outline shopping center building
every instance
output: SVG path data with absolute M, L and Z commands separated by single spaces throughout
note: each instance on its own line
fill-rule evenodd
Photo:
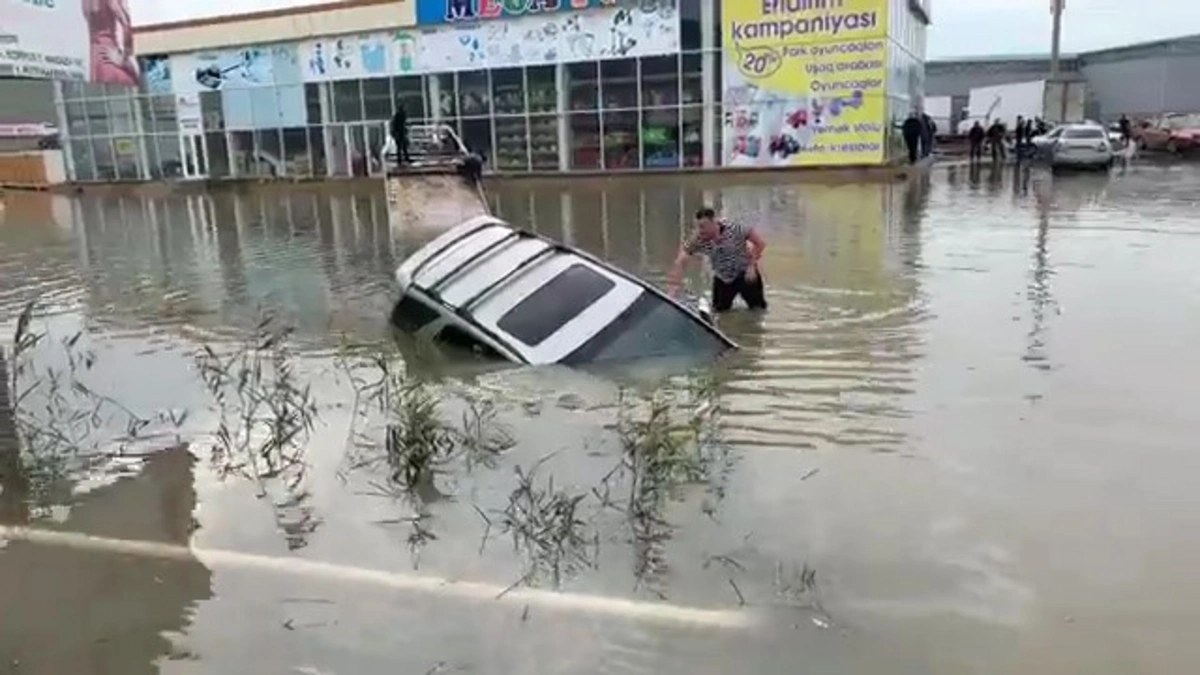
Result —
M 63 82 L 55 87 L 69 175 L 80 181 L 143 180 L 165 178 L 330 177 L 378 175 L 382 168 L 378 153 L 397 102 L 405 107 L 409 121 L 447 124 L 498 173 L 628 171 L 730 166 L 754 167 L 882 164 L 898 154 L 894 127 L 922 98 L 929 0 L 352 0 L 304 8 L 141 27 L 135 35 L 143 77 L 139 87 Z

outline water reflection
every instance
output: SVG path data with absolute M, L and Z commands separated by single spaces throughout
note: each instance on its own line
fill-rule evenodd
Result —
M 174 637 L 186 631 L 198 603 L 211 597 L 209 570 L 195 558 L 149 558 L 16 540 L 0 547 L 0 601 L 6 609 L 0 616 L 0 659 L 16 672 L 49 673 L 116 672 L 127 674 L 160 672 L 157 663 L 161 658 L 186 656 L 174 642 Z M 78 498 L 65 507 L 69 512 L 57 527 L 70 532 L 186 546 L 192 533 L 195 496 L 192 486 L 192 458 L 186 447 L 176 447 L 150 455 L 137 476 L 124 478 Z

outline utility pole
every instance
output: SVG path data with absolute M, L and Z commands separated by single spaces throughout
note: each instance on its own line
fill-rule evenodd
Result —
M 1050 61 L 1050 80 L 1057 80 L 1060 73 L 1060 55 L 1062 16 L 1065 0 L 1050 0 L 1052 19 L 1052 37 Z

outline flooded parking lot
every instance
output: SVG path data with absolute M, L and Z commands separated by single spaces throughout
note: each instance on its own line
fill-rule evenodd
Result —
M 0 227 L 0 319 L 4 320 L 6 378 L 17 382 L 0 409 L 0 672 L 325 673 L 1180 673 L 1199 663 L 1200 590 L 1191 582 L 1200 554 L 1191 516 L 1200 505 L 1195 345 L 1200 339 L 1198 170 L 1140 165 L 1108 176 L 955 169 L 896 185 L 830 185 L 650 178 L 491 186 L 496 209 L 509 220 L 583 247 L 645 277 L 662 282 L 691 213 L 706 202 L 760 229 L 769 244 L 763 267 L 772 309 L 760 317 L 734 312 L 721 325 L 744 348 L 724 363 L 686 372 L 667 363 L 609 372 L 484 367 L 450 362 L 416 344 L 395 353 L 386 325 L 391 271 L 423 236 L 390 236 L 382 191 L 334 195 L 286 190 L 169 197 L 12 197 Z M 17 319 L 37 300 L 27 328 Z M 27 439 L 18 455 L 13 426 Z

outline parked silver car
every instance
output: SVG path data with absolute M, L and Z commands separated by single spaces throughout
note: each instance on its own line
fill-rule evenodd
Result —
M 1065 124 L 1055 128 L 1046 134 L 1033 138 L 1032 142 L 1037 150 L 1038 157 L 1048 161 L 1052 167 L 1064 167 L 1106 169 L 1113 164 L 1115 155 L 1107 130 L 1099 124 Z

